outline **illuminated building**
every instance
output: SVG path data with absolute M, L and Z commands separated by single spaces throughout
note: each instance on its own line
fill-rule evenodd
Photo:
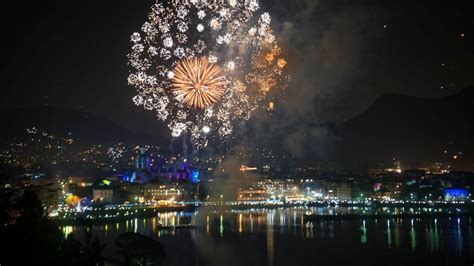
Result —
M 93 200 L 105 203 L 112 203 L 113 201 L 113 194 L 114 194 L 112 189 L 98 188 L 97 189 L 93 189 Z
M 156 183 L 147 183 L 144 187 L 144 196 L 146 199 L 157 200 L 178 200 L 182 198 L 184 194 L 184 189 L 176 186 L 174 185 L 167 185 Z
M 135 182 L 136 178 L 136 172 L 132 170 L 122 170 L 124 171 L 117 172 L 114 176 L 118 179 L 124 182 Z
M 292 196 L 290 195 L 294 193 L 294 186 L 295 188 L 294 180 L 288 179 L 290 180 L 282 180 L 274 179 L 276 180 L 274 180 L 268 179 L 257 182 L 257 186 L 262 188 L 266 191 L 268 198 L 275 200 L 283 200 L 288 196 Z
M 135 168 L 131 169 L 123 169 L 116 173 L 115 177 L 123 182 L 138 183 L 144 184 L 148 182 L 158 180 L 164 183 L 176 181 L 189 181 L 192 183 L 198 183 L 200 174 L 198 170 L 190 166 L 189 162 L 185 159 L 181 162 L 176 162 L 176 157 L 169 161 L 155 161 L 141 149 L 140 152 L 135 159 Z
M 259 188 L 250 188 L 248 189 L 239 189 L 238 191 L 238 195 L 237 200 L 240 201 L 263 201 L 267 200 L 267 193 L 265 189 Z
M 352 199 L 352 190 L 351 185 L 350 183 L 340 182 L 326 182 L 325 186 L 326 192 L 326 197 L 332 199 L 332 198 L 345 201 L 348 201 Z
M 267 198 L 270 200 L 291 201 L 304 201 L 304 200 L 320 198 L 322 197 L 322 186 L 318 183 L 311 179 L 265 179 L 256 183 L 256 186 L 265 190 L 267 194 Z
M 336 188 L 336 198 L 339 200 L 347 201 L 351 200 L 352 196 L 352 192 L 350 184 L 346 183 L 340 183 Z
M 145 149 L 144 148 L 140 148 L 140 152 L 137 156 L 135 160 L 135 166 L 137 170 L 141 170 L 141 171 L 145 170 L 150 171 L 151 169 L 151 160 L 149 155 L 145 153 Z
M 451 201 L 466 200 L 468 197 L 468 190 L 464 188 L 445 188 L 443 191 L 443 195 L 445 199 L 445 201 Z
M 378 182 L 374 183 L 372 196 L 374 199 L 383 200 L 395 200 L 400 198 L 400 195 L 403 184 L 402 182 L 394 180 L 386 180 L 388 181 L 383 180 L 382 182 Z
M 136 182 L 143 183 L 147 182 L 151 177 L 152 179 L 152 175 L 150 175 L 151 169 L 151 160 L 149 155 L 145 153 L 145 149 L 144 148 L 140 148 L 140 152 L 137 156 L 135 160 L 135 170 L 132 175 L 132 177 L 126 176 L 130 178 L 130 182 Z

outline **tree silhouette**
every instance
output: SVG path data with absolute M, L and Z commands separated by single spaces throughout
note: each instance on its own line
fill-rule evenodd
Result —
M 89 229 L 84 236 L 84 245 L 79 241 L 75 239 L 72 233 L 65 240 L 57 224 L 53 222 L 44 214 L 41 202 L 34 191 L 27 189 L 23 193 L 19 200 L 15 202 L 9 201 L 10 196 L 2 195 L 2 206 L 16 214 L 15 217 L 5 217 L 5 221 L 6 225 L 2 227 L 2 238 L 7 244 L 5 250 L 5 255 L 2 255 L 2 265 L 78 265 L 97 266 L 104 265 L 104 260 L 101 255 L 104 247 L 99 241 L 97 237 L 94 240 Z
M 83 244 L 75 238 L 74 233 L 70 233 L 65 241 L 63 241 L 60 248 L 61 254 L 60 262 L 64 265 L 73 265 L 99 266 L 104 265 L 104 260 L 101 254 L 104 248 L 104 245 L 100 243 L 96 236 L 93 240 L 92 234 L 90 229 L 87 229 L 84 236 L 84 244 Z
M 152 238 L 139 234 L 131 232 L 127 232 L 122 234 L 117 237 L 116 242 L 118 253 L 121 254 L 124 260 L 122 265 L 157 265 L 161 263 L 163 258 L 165 257 L 165 253 L 163 245 L 158 241 Z

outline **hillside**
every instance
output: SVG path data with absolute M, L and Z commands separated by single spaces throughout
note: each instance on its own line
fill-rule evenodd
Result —
M 456 94 L 451 96 L 433 99 L 391 94 L 384 95 L 378 98 L 372 106 L 362 113 L 344 123 L 340 126 L 339 134 L 342 140 L 341 153 L 346 160 L 350 161 L 356 158 L 360 161 L 371 162 L 385 161 L 394 158 L 412 162 L 427 161 L 445 161 L 451 159 L 454 154 L 463 153 L 460 157 L 464 160 L 473 160 L 474 146 L 474 110 L 472 104 L 474 100 L 474 88 L 467 88 Z
M 130 130 L 123 128 L 112 122 L 106 119 L 83 111 L 69 110 L 50 107 L 45 108 L 34 108 L 6 109 L 0 110 L 0 114 L 5 127 L 0 133 L 0 138 L 2 142 L 23 136 L 26 128 L 36 127 L 40 130 L 59 136 L 70 136 L 84 144 L 95 143 L 99 143 L 104 144 L 121 142 L 154 144 L 161 145 L 168 143 L 168 140 L 134 132 Z

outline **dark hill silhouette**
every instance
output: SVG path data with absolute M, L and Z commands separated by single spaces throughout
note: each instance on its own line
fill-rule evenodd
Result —
M 86 112 L 74 110 L 69 110 L 52 107 L 45 107 L 41 108 L 24 108 L 6 109 L 0 110 L 0 114 L 4 127 L 0 134 L 0 140 L 6 141 L 23 136 L 26 128 L 35 127 L 39 129 L 55 135 L 65 137 L 69 135 L 83 144 L 90 144 L 88 143 L 100 144 L 115 143 L 120 142 L 153 144 L 167 146 L 169 142 L 164 139 L 134 132 L 130 130 L 123 128 L 104 118 Z
M 408 162 L 433 161 L 445 161 L 451 159 L 454 153 L 461 152 L 463 160 L 474 160 L 474 88 L 467 88 L 454 95 L 435 99 L 389 94 L 379 97 L 372 106 L 362 113 L 342 124 L 339 131 L 342 142 L 341 153 L 346 161 L 373 162 L 387 161 L 394 157 Z M 444 150 L 449 151 L 444 154 Z

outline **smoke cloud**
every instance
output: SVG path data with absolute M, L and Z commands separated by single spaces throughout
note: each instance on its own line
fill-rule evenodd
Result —
M 356 83 L 359 76 L 364 74 L 364 70 L 360 67 L 363 62 L 362 54 L 364 48 L 363 43 L 366 38 L 365 33 L 360 29 L 371 20 L 366 13 L 353 6 L 343 7 L 331 3 L 335 1 L 298 0 L 294 1 L 279 0 L 263 3 L 263 8 L 270 9 L 273 18 L 272 26 L 289 62 L 291 81 L 280 102 L 276 104 L 276 110 L 270 114 L 264 112 L 255 114 L 250 122 L 238 125 L 236 146 L 231 149 L 213 174 L 214 180 L 210 197 L 215 199 L 220 197 L 224 200 L 235 200 L 237 189 L 258 178 L 239 171 L 241 159 L 235 152 L 241 146 L 263 147 L 282 152 L 289 153 L 300 159 L 309 160 L 332 160 L 338 140 L 331 124 L 348 118 L 348 114 L 360 107 L 357 102 L 352 102 L 351 95 L 354 88 L 351 84 Z M 197 230 L 192 238 L 200 254 L 209 265 L 231 265 L 240 261 L 232 251 L 231 247 L 219 244 L 210 237 L 205 237 L 203 230 Z M 206 224 L 206 216 L 211 210 L 206 207 L 201 207 L 194 222 L 202 227 Z
M 305 160 L 332 160 L 339 140 L 332 125 L 342 122 L 367 107 L 367 97 L 360 97 L 370 94 L 370 89 L 359 81 L 368 74 L 364 64 L 364 52 L 368 49 L 367 42 L 373 37 L 363 30 L 375 19 L 366 8 L 348 1 L 306 0 L 287 1 L 279 0 L 263 2 L 263 8 L 269 9 L 272 16 L 272 26 L 286 55 L 291 76 L 290 84 L 283 94 L 281 102 L 276 104 L 277 111 L 272 115 L 256 114 L 251 129 L 241 130 L 247 134 L 245 141 L 290 153 Z

